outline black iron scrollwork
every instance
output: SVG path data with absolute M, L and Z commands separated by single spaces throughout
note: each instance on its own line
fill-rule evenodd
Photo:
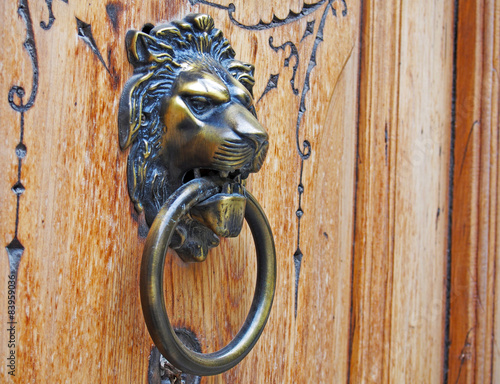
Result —
M 16 196 L 16 216 L 14 234 L 13 240 L 5 247 L 8 255 L 10 273 L 17 277 L 18 270 L 21 259 L 25 249 L 18 237 L 19 227 L 19 212 L 21 195 L 25 192 L 25 187 L 22 182 L 22 170 L 23 160 L 27 154 L 27 148 L 24 142 L 25 118 L 25 113 L 34 105 L 38 91 L 39 77 L 39 72 L 38 57 L 32 20 L 28 0 L 19 0 L 17 10 L 23 21 L 26 27 L 26 37 L 23 46 L 28 54 L 32 65 L 32 80 L 31 91 L 26 102 L 26 91 L 24 87 L 19 85 L 13 85 L 8 92 L 8 102 L 12 109 L 20 114 L 20 138 L 15 150 L 18 163 L 17 182 L 13 185 L 12 190 Z M 43 20 L 40 24 L 43 29 L 47 30 L 51 28 L 55 20 L 52 9 L 52 0 L 46 0 L 49 14 L 49 19 L 46 24 Z M 66 3 L 69 0 L 61 0 Z
M 29 54 L 32 65 L 32 88 L 27 104 L 23 103 L 22 99 L 25 95 L 24 87 L 15 85 L 9 90 L 8 99 L 10 105 L 16 112 L 25 112 L 33 106 L 37 94 L 38 86 L 38 77 L 39 73 L 37 53 L 33 29 L 33 25 L 30 14 L 28 0 L 19 0 L 18 12 L 26 26 L 26 38 L 23 44 L 24 47 Z M 18 97 L 20 101 L 18 105 L 14 100 L 14 96 Z
M 45 0 L 45 1 L 47 5 L 49 15 L 47 23 L 43 21 L 40 22 L 40 25 L 43 29 L 48 30 L 50 29 L 55 21 L 55 18 L 53 13 L 52 6 L 53 0 Z M 68 2 L 68 0 L 62 0 L 63 2 L 67 4 Z
M 21 258 L 25 249 L 18 237 L 20 199 L 25 190 L 21 180 L 22 172 L 22 162 L 27 153 L 27 148 L 23 141 L 24 135 L 24 115 L 33 105 L 36 98 L 38 87 L 38 73 L 39 73 L 36 47 L 32 21 L 27 0 L 19 0 L 18 11 L 26 26 L 26 38 L 23 44 L 30 58 L 32 65 L 32 87 L 30 95 L 26 104 L 23 100 L 26 94 L 25 90 L 22 86 L 16 85 L 12 86 L 8 93 L 8 100 L 9 104 L 16 112 L 20 113 L 20 138 L 15 150 L 16 156 L 18 159 L 18 165 L 17 180 L 12 189 L 16 197 L 16 216 L 14 234 L 13 240 L 5 247 L 8 255 L 10 274 L 17 278 L 17 274 Z M 15 100 L 16 96 L 19 101 Z
M 230 4 L 227 6 L 220 5 L 206 0 L 188 0 L 192 5 L 199 4 L 208 5 L 220 9 L 226 10 L 230 20 L 233 24 L 242 29 L 258 31 L 265 30 L 289 24 L 313 13 L 329 0 L 321 0 L 316 3 L 310 4 L 304 3 L 301 11 L 297 13 L 290 10 L 289 14 L 283 20 L 274 15 L 271 21 L 267 23 L 262 21 L 254 25 L 247 25 L 239 21 L 234 18 L 235 8 L 234 4 Z
M 274 46 L 273 44 L 274 40 L 272 36 L 269 39 L 269 44 L 272 49 L 276 52 L 280 50 L 286 51 L 287 48 L 290 48 L 290 53 L 288 57 L 284 61 L 284 66 L 289 68 L 290 61 L 292 58 L 296 59 L 292 69 L 293 73 L 290 82 L 293 94 L 297 96 L 299 92 L 295 85 L 295 80 L 298 67 L 299 63 L 299 55 L 298 50 L 295 44 L 290 41 L 288 41 L 279 46 Z
M 112 75 L 98 48 L 95 40 L 92 33 L 91 25 L 83 21 L 76 17 L 77 31 L 78 36 L 91 50 L 94 54 L 99 60 L 109 74 Z

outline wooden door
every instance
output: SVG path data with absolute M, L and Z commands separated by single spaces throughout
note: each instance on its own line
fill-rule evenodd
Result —
M 126 168 L 127 151 L 119 150 L 117 116 L 120 93 L 132 72 L 124 46 L 125 33 L 149 23 L 183 18 L 189 12 L 209 13 L 232 44 L 239 59 L 256 64 L 255 105 L 259 119 L 270 134 L 270 148 L 263 169 L 249 178 L 248 187 L 267 213 L 275 238 L 277 253 L 277 289 L 270 319 L 256 347 L 237 367 L 219 376 L 202 378 L 201 383 L 500 383 L 498 335 L 500 328 L 496 263 L 499 255 L 498 198 L 500 4 L 491 0 L 457 1 L 293 0 L 285 1 L 201 0 L 135 1 L 12 0 L 0 3 L 3 41 L 0 57 L 0 110 L 1 122 L 0 235 L 6 250 L 0 260 L 0 323 L 0 373 L 2 382 L 37 383 L 160 383 L 160 361 L 143 321 L 139 293 L 139 269 L 147 228 L 143 217 L 136 213 L 127 193 Z M 167 255 L 165 282 L 168 315 L 190 345 L 205 352 L 218 350 L 232 339 L 245 319 L 253 295 L 256 264 L 250 232 L 246 228 L 238 239 L 224 240 L 203 263 L 185 264 L 172 251 Z

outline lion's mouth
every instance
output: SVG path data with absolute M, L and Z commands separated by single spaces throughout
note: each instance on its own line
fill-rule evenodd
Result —
M 214 157 L 212 164 L 213 168 L 196 167 L 186 172 L 181 181 L 186 183 L 199 178 L 220 178 L 221 184 L 220 192 L 199 203 L 191 209 L 191 216 L 213 231 L 216 235 L 224 237 L 234 237 L 238 236 L 243 226 L 246 203 L 245 181 L 250 173 L 258 171 L 261 167 L 268 149 L 267 140 L 256 152 L 248 145 L 249 152 L 245 149 L 239 152 L 234 151 L 239 143 L 228 143 L 221 146 Z
M 194 168 L 186 172 L 181 180 L 183 184 L 195 179 L 203 177 L 211 177 L 218 176 L 223 180 L 233 184 L 240 184 L 247 179 L 250 173 L 257 172 L 262 166 L 268 150 L 268 141 L 262 144 L 258 151 L 254 153 L 253 149 L 250 149 L 251 157 L 247 154 L 237 157 L 233 154 L 233 158 L 231 160 L 227 159 L 223 162 L 218 160 L 224 160 L 221 156 L 225 154 L 220 150 L 214 160 L 213 168 L 204 168 L 200 167 Z M 221 162 L 221 166 L 219 167 L 217 162 Z
M 221 188 L 218 193 L 199 203 L 191 209 L 190 213 L 192 217 L 210 229 L 217 235 L 223 237 L 234 237 L 238 236 L 243 226 L 246 203 L 246 195 L 243 186 L 245 180 L 249 172 L 240 169 L 230 172 L 204 168 L 195 168 L 185 173 L 183 180 L 183 184 L 192 180 L 207 177 L 213 178 L 218 176 L 221 180 Z
M 250 173 L 248 169 L 238 169 L 231 172 L 223 170 L 219 170 L 207 168 L 193 168 L 185 173 L 182 179 L 182 183 L 184 184 L 194 179 L 206 177 L 213 177 L 217 176 L 221 179 L 228 182 L 228 184 L 238 184 L 241 186 L 242 181 L 246 179 Z

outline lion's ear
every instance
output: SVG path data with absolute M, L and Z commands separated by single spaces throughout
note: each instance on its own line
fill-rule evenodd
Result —
M 229 71 L 235 79 L 239 81 L 250 93 L 253 98 L 253 87 L 255 83 L 254 75 L 254 71 L 255 67 L 251 64 L 236 60 L 232 60 L 228 67 Z
M 135 67 L 136 67 L 142 64 L 146 64 L 149 60 L 148 44 L 146 42 L 149 36 L 142 32 L 137 31 L 133 30 L 129 30 L 126 35 L 126 39 L 125 39 L 129 62 Z
M 155 37 L 140 31 L 129 30 L 126 35 L 126 39 L 125 39 L 129 62 L 136 68 L 145 65 L 147 65 L 153 62 L 162 63 L 166 61 L 172 61 L 173 52 L 172 47 L 164 43 Z

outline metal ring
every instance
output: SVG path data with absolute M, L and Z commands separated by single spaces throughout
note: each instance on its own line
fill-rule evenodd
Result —
M 257 270 L 256 289 L 249 313 L 241 329 L 232 341 L 219 351 L 206 354 L 195 352 L 189 349 L 180 341 L 170 323 L 165 306 L 163 283 L 163 272 L 166 252 L 179 219 L 198 203 L 217 193 L 220 188 L 220 182 L 212 179 L 196 179 L 185 184 L 170 196 L 158 214 L 149 232 L 144 249 L 141 268 L 140 285 L 142 308 L 149 332 L 156 346 L 169 362 L 184 372 L 202 376 L 216 375 L 232 368 L 246 356 L 258 340 L 267 321 L 273 301 L 276 281 L 276 259 L 274 241 L 268 221 L 262 209 L 254 197 L 246 191 L 247 199 L 245 218 L 249 226 L 255 242 L 257 258 Z

